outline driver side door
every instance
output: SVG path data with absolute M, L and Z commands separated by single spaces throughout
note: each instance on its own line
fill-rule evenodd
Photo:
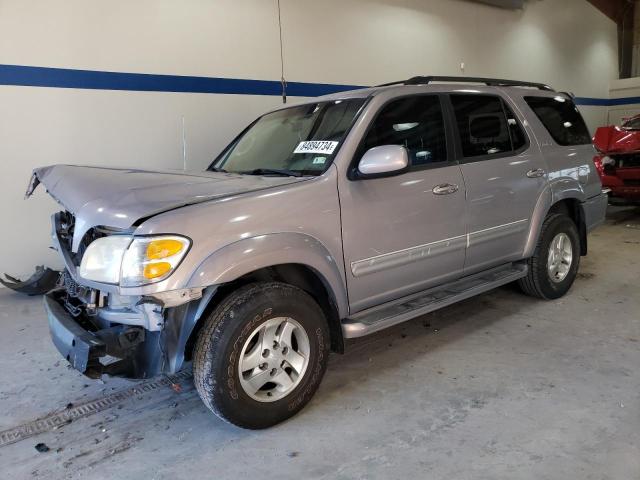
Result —
M 458 278 L 463 274 L 466 242 L 465 209 L 465 187 L 460 167 L 453 158 L 450 130 L 446 125 L 442 97 L 437 94 L 422 94 L 396 98 L 383 105 L 370 125 L 354 158 L 355 165 L 367 150 L 384 145 L 403 145 L 408 152 L 410 167 L 407 172 L 382 178 L 344 180 L 339 183 L 342 218 L 343 244 L 350 308 L 351 314 Z

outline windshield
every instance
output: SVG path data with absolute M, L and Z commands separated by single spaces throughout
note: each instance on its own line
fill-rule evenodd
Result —
M 640 129 L 640 117 L 634 117 L 624 122 L 622 126 L 623 128 L 636 130 Z
M 340 143 L 353 123 L 365 99 L 347 99 L 301 105 L 279 110 L 262 116 L 229 145 L 208 169 L 213 170 L 256 175 L 320 175 L 329 167 Z

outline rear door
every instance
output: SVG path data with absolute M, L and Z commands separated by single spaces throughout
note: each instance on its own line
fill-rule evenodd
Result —
M 345 179 L 339 182 L 343 235 L 343 243 L 351 313 L 460 277 L 463 269 L 466 242 L 464 217 L 465 213 L 465 191 L 460 167 L 452 158 L 451 139 L 445 127 L 442 101 L 445 97 L 435 94 L 425 94 L 396 98 L 383 105 L 369 127 L 352 161 L 355 166 L 367 149 L 384 145 L 401 145 L 407 148 L 411 164 L 410 170 L 402 174 L 385 178 L 351 180 Z
M 494 94 L 468 93 L 456 93 L 449 96 L 456 129 L 462 174 L 465 182 L 468 220 L 467 230 L 468 238 L 464 274 L 471 274 L 504 263 L 522 258 L 532 216 L 536 203 L 546 187 L 546 164 L 535 141 L 530 141 L 522 126 L 522 119 L 517 117 L 512 106 L 501 96 Z

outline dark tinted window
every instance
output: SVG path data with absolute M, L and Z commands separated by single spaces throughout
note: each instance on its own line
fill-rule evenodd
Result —
M 498 96 L 466 94 L 456 94 L 450 96 L 460 137 L 464 157 L 472 157 L 504 153 L 514 150 L 511 139 L 511 128 L 506 116 L 502 101 Z M 513 116 L 514 129 L 517 142 L 520 146 L 524 145 L 524 136 L 517 122 Z
M 365 139 L 363 152 L 373 147 L 385 145 L 401 145 L 406 146 L 412 166 L 418 166 L 447 161 L 445 133 L 442 110 L 439 97 L 430 95 L 423 96 L 407 97 L 394 101 L 385 106 L 374 121 Z
M 640 117 L 637 116 L 632 118 L 625 121 L 622 125 L 623 128 L 632 130 L 636 130 L 640 129 Z
M 587 128 L 582 117 L 574 104 L 570 99 L 559 96 L 555 97 L 523 97 L 556 142 L 561 145 L 573 145 L 588 144 L 592 142 Z

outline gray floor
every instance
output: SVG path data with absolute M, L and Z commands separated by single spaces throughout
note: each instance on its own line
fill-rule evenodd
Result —
M 187 381 L 178 392 L 168 386 L 130 398 L 102 412 L 76 420 L 67 426 L 0 448 L 2 478 L 129 478 L 136 479 L 217 478 L 313 478 L 548 479 L 640 479 L 640 209 L 617 209 L 609 214 L 608 222 L 591 236 L 590 255 L 583 259 L 578 279 L 568 297 L 548 303 L 527 298 L 508 286 L 416 320 L 359 343 L 346 356 L 333 356 L 325 380 L 311 404 L 298 417 L 264 432 L 243 431 L 223 423 L 205 409 Z M 131 387 L 131 382 L 107 378 L 103 383 L 88 380 L 66 366 L 50 343 L 40 299 L 20 296 L 0 289 L 0 430 L 5 430 L 59 409 Z M 39 454 L 33 447 L 42 441 L 51 451 Z

